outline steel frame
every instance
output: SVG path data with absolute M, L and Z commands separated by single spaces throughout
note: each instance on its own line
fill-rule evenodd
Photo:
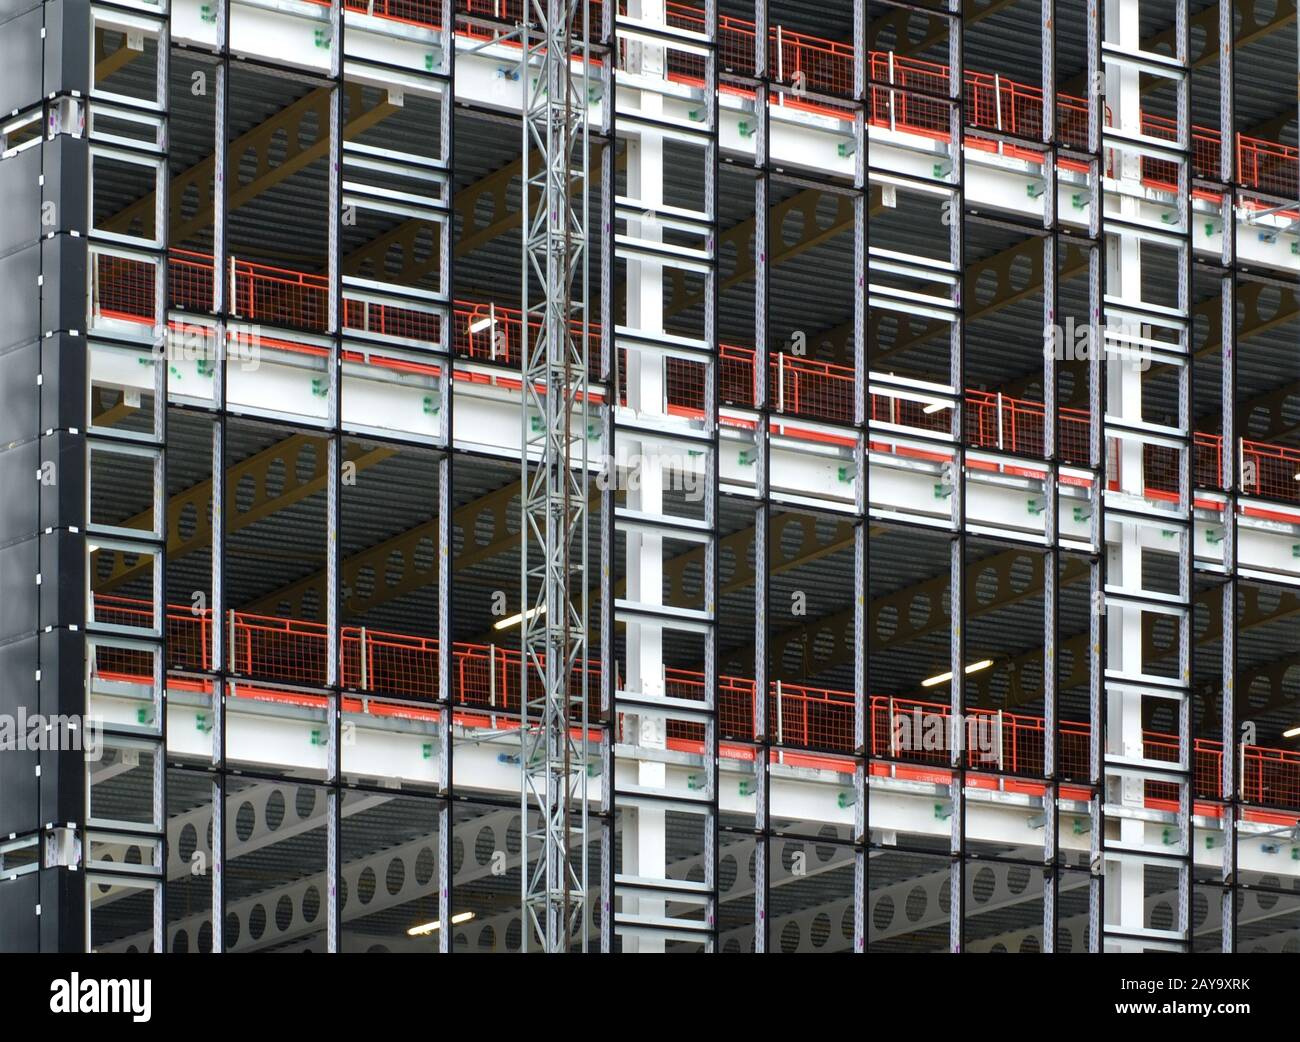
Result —
M 521 289 L 523 394 L 521 463 L 523 506 L 521 570 L 522 662 L 522 774 L 524 951 L 535 941 L 545 953 L 587 948 L 590 929 L 587 858 L 589 725 L 587 519 L 590 490 L 586 439 L 590 417 L 588 335 L 589 92 L 592 84 L 589 7 L 581 0 L 526 0 L 519 79 L 523 89 L 523 272 Z M 575 666 L 581 667 L 581 680 L 573 681 Z M 537 167 L 529 165 L 535 148 Z

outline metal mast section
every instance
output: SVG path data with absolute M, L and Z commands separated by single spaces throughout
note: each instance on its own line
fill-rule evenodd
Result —
M 525 0 L 522 30 L 523 148 L 522 210 L 523 234 L 521 353 L 523 397 L 521 472 L 522 713 L 521 764 L 523 948 L 536 944 L 547 953 L 587 948 L 590 908 L 587 899 L 588 626 L 587 519 L 589 496 L 587 433 L 589 428 L 587 223 L 590 30 L 585 0 Z

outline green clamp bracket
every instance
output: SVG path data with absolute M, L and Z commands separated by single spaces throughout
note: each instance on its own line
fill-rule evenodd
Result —
M 738 465 L 743 466 L 750 466 L 756 464 L 757 460 L 757 450 L 741 450 L 738 455 Z
M 688 790 L 696 791 L 703 790 L 707 782 L 701 774 L 693 773 L 687 776 L 687 786 Z
M 440 404 L 436 402 L 432 396 L 425 396 L 422 400 L 423 413 L 426 415 L 437 415 L 440 411 Z
M 322 28 L 318 28 L 313 31 L 314 39 L 314 47 L 321 49 L 328 49 L 331 44 L 330 30 Z
M 1071 197 L 1071 202 L 1074 209 L 1081 210 L 1087 205 L 1087 196 L 1083 193 L 1073 193 Z
M 329 382 L 327 378 L 313 378 L 311 382 L 313 396 L 321 398 L 327 397 L 329 392 Z
M 216 19 L 216 12 L 211 5 L 207 4 L 200 5 L 200 17 L 202 21 L 210 23 L 215 23 Z
M 1293 544 L 1291 549 L 1293 558 L 1300 558 L 1300 543 L 1296 543 L 1298 544 Z
M 199 713 L 195 716 L 196 730 L 205 734 L 210 733 L 213 729 L 213 725 L 209 720 L 207 714 Z
M 945 820 L 951 817 L 953 812 L 953 805 L 950 800 L 933 804 L 935 820 Z
M 738 133 L 742 138 L 747 139 L 753 136 L 756 132 L 756 126 L 747 120 L 740 120 L 738 123 Z
M 841 809 L 845 809 L 852 806 L 856 803 L 856 795 L 851 791 L 842 791 L 837 794 L 837 806 Z
M 1027 198 L 1036 199 L 1043 195 L 1045 191 L 1045 184 L 1042 182 L 1035 181 L 1027 184 L 1026 189 Z
M 1072 514 L 1073 518 L 1076 523 L 1082 523 L 1090 519 L 1092 513 L 1090 508 L 1080 507 L 1077 506 L 1073 508 Z
M 1206 540 L 1208 544 L 1215 545 L 1222 543 L 1224 536 L 1223 530 L 1211 528 L 1206 530 Z
M 1027 499 L 1027 510 L 1029 514 L 1036 516 L 1041 515 L 1045 509 L 1045 502 L 1039 500 L 1034 498 Z
M 837 468 L 837 477 L 839 482 L 844 483 L 850 483 L 854 481 L 856 477 L 856 471 L 854 467 L 846 465 L 842 465 Z
M 310 733 L 310 744 L 314 746 L 321 746 L 326 744 L 322 738 L 321 731 L 318 729 L 313 729 Z
M 1091 823 L 1089 819 L 1075 817 L 1072 823 L 1072 831 L 1074 835 L 1083 835 L 1091 832 Z
M 1205 222 L 1204 228 L 1206 237 L 1210 237 L 1214 235 L 1215 231 L 1215 226 L 1214 222 Z
M 215 359 L 210 359 L 202 358 L 197 360 L 196 365 L 196 369 L 199 376 L 204 377 L 213 377 L 215 370 Z
M 756 789 L 752 779 L 742 779 L 738 784 L 738 794 L 742 797 L 748 797 L 756 794 Z
M 951 484 L 939 483 L 933 486 L 935 499 L 945 499 L 950 497 L 953 492 L 953 488 Z
M 848 158 L 853 156 L 856 152 L 856 142 L 841 142 L 837 144 L 837 154 L 839 158 Z
M 432 743 L 423 743 L 421 746 L 421 751 L 422 759 L 427 760 L 431 759 L 433 755 L 433 747 Z

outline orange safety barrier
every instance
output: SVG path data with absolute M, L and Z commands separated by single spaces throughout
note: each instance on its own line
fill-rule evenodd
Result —
M 769 354 L 768 405 L 779 414 L 846 424 L 853 423 L 853 368 L 781 353 Z M 242 316 L 324 331 L 325 278 L 235 258 L 231 269 Z M 965 438 L 968 446 L 1028 456 L 1043 455 L 1045 405 L 992 392 L 971 390 L 965 394 Z M 461 300 L 452 307 L 452 345 L 457 355 L 518 367 L 521 339 L 521 312 L 516 308 Z M 96 255 L 99 313 L 128 321 L 153 322 L 155 268 L 146 261 L 103 253 Z M 1287 503 L 1300 503 L 1300 449 L 1242 440 L 1243 492 Z M 167 265 L 174 305 L 205 311 L 211 302 L 212 259 L 203 253 L 174 250 Z M 869 397 L 869 420 L 951 435 L 950 409 L 928 411 L 924 401 L 873 392 Z M 754 350 L 726 343 L 719 348 L 720 392 L 723 403 L 749 407 L 754 403 Z M 703 407 L 704 364 L 680 358 L 666 359 L 666 400 L 672 414 L 694 414 Z M 430 335 L 440 316 L 345 300 L 348 328 L 384 328 L 384 323 L 409 330 L 414 313 Z M 1058 408 L 1057 449 L 1063 462 L 1088 465 L 1090 418 L 1086 409 Z M 1146 493 L 1161 499 L 1177 495 L 1178 450 L 1164 446 L 1143 445 Z M 1194 437 L 1195 485 L 1210 489 L 1222 488 L 1221 435 L 1197 431 Z M 347 352 L 344 359 L 436 376 L 440 367 Z M 588 326 L 591 378 L 599 379 L 600 328 Z M 322 347 L 263 337 L 262 343 L 279 349 L 325 355 Z M 1111 485 L 1118 488 L 1118 451 L 1109 446 Z
M 868 119 L 873 124 L 944 138 L 949 135 L 948 68 L 941 63 L 870 51 L 867 62 L 869 80 Z M 851 99 L 854 85 L 852 45 L 795 31 L 778 24 L 769 29 L 768 74 L 775 81 L 807 93 Z M 964 76 L 963 99 L 967 126 L 1037 141 L 1042 137 L 1042 89 L 992 74 L 968 71 Z M 1239 182 L 1272 194 L 1295 197 L 1300 176 L 1300 152 L 1294 147 L 1237 134 Z M 442 29 L 442 0 L 342 0 L 344 10 L 434 30 Z M 745 75 L 754 75 L 755 23 L 719 14 L 717 48 L 722 68 Z M 1076 150 L 1087 148 L 1088 106 L 1084 98 L 1059 93 L 1056 103 L 1058 139 Z M 523 0 L 457 0 L 457 14 L 512 25 L 523 17 Z M 1217 180 L 1220 137 L 1215 129 L 1197 127 L 1193 129 L 1193 170 L 1197 176 Z M 707 22 L 701 8 L 669 0 L 665 16 L 668 26 L 703 34 Z M 669 50 L 668 75 L 673 79 L 696 83 L 703 81 L 703 57 Z M 776 91 L 773 104 L 807 109 L 851 121 L 852 110 Z M 1172 190 L 1176 185 L 1176 166 L 1145 156 L 1142 161 L 1143 176 L 1152 186 Z M 1145 113 L 1142 118 L 1143 133 L 1168 139 L 1175 137 L 1172 121 Z M 494 34 L 482 26 L 460 23 L 456 34 L 490 40 Z M 588 16 L 593 29 L 601 25 L 602 0 L 588 0 Z M 1002 152 L 1034 161 L 1040 155 L 1032 149 L 1002 146 Z M 1000 146 L 974 136 L 963 143 L 986 151 Z M 723 90 L 746 96 L 750 93 L 729 84 Z M 328 7 L 330 0 L 307 0 Z M 931 99 L 905 90 L 935 95 Z
M 232 611 L 222 632 L 234 667 L 241 674 L 256 679 L 322 686 L 326 683 L 328 630 L 323 623 Z M 430 702 L 438 699 L 438 639 L 347 625 L 340 630 L 342 687 L 370 694 Z M 853 692 L 773 681 L 768 700 L 768 735 L 778 746 L 844 755 L 853 752 L 855 704 Z M 950 704 L 874 695 L 869 702 L 867 725 L 870 756 L 946 768 L 951 764 Z M 1038 715 L 969 708 L 961 736 L 965 765 L 971 770 L 1034 777 L 1045 772 L 1046 723 Z M 452 667 L 455 705 L 492 713 L 519 713 L 520 657 L 516 650 L 456 641 Z M 1243 799 L 1262 805 L 1300 807 L 1300 752 L 1248 746 L 1242 748 Z M 213 621 L 210 610 L 196 613 L 184 605 L 169 605 L 165 616 L 169 670 L 209 670 Z M 718 677 L 718 719 L 722 734 L 729 739 L 753 740 L 755 687 L 751 678 Z M 1088 780 L 1090 726 L 1068 720 L 1060 725 L 1058 773 L 1065 780 Z M 93 667 L 98 676 L 144 682 L 150 675 L 147 653 L 100 644 Z M 1193 750 L 1193 787 L 1197 796 L 1216 799 L 1222 763 L 1222 744 L 1197 738 Z M 145 626 L 153 615 L 146 601 L 99 593 L 94 597 L 97 622 Z M 665 691 L 670 697 L 704 701 L 704 674 L 669 666 L 665 671 Z M 705 736 L 702 723 L 669 720 L 667 734 L 674 747 L 697 749 Z M 1179 747 L 1174 736 L 1148 731 L 1144 736 L 1144 755 L 1153 760 L 1176 761 Z M 1147 783 L 1150 801 L 1175 800 L 1177 787 L 1165 782 Z M 590 659 L 585 666 L 593 689 L 597 686 L 602 664 Z M 922 741 L 915 727 L 936 727 L 937 741 Z M 899 738 L 911 727 L 914 736 L 900 745 Z M 574 671 L 574 683 L 580 682 L 582 668 Z

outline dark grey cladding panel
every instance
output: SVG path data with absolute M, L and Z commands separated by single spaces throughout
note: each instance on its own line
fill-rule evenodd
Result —
M 41 584 L 39 588 L 39 612 L 38 623 L 41 628 L 74 625 L 84 630 L 86 610 L 86 543 L 84 533 L 72 533 L 63 528 L 40 535 Z
M 0 643 L 33 634 L 37 630 L 39 592 L 35 582 L 38 566 L 38 540 L 33 538 L 0 548 L 0 587 L 5 593 L 0 599 Z
M 0 497 L 0 545 L 36 536 L 40 528 L 39 505 L 39 485 L 37 479 L 41 448 L 38 440 L 32 440 L 0 451 L 0 488 L 5 492 Z
M 40 918 L 40 947 L 42 952 L 82 952 L 86 950 L 85 928 L 86 912 L 86 890 L 84 872 L 62 868 L 40 872 L 40 900 L 42 911 Z
M 32 10 L 39 10 L 41 6 L 41 0 L 0 0 L 0 27 L 6 22 Z
M 83 717 L 88 713 L 85 685 L 85 635 L 82 627 L 76 631 L 60 628 L 41 633 L 39 640 L 41 677 L 39 682 L 38 703 L 40 713 L 47 718 L 75 714 Z M 46 751 L 41 754 L 41 787 L 43 812 L 48 819 L 59 821 L 81 821 L 85 813 L 84 806 L 85 755 L 80 749 Z
M 40 235 L 41 197 L 42 190 L 40 183 L 42 152 L 38 145 L 0 162 L 0 197 L 4 202 L 4 219 L 0 221 L 0 256 L 4 256 L 22 247 L 34 244 Z
M 35 771 L 38 761 L 34 752 L 6 749 L 0 753 L 0 837 L 39 828 L 38 783 Z M 29 714 L 38 712 L 39 696 L 36 674 L 38 667 L 38 637 L 34 633 L 23 639 L 0 646 L 0 675 L 4 680 L 0 687 L 0 712 L 16 717 L 20 706 Z M 34 623 L 34 609 L 30 617 Z
M 44 338 L 41 343 L 41 369 L 43 376 L 41 387 L 41 422 L 43 429 L 85 430 L 87 426 L 87 373 L 89 347 L 85 337 L 63 335 Z
M 47 205 L 38 215 L 41 221 L 40 234 L 73 231 L 85 235 L 89 227 L 89 145 L 86 139 L 61 135 L 44 144 L 42 203 Z
M 44 277 L 41 286 L 41 331 L 85 331 L 87 316 L 87 241 L 85 237 L 61 234 L 41 240 L 41 269 Z
M 38 285 L 41 251 L 39 246 L 34 246 L 0 257 L 0 317 L 0 351 L 18 344 L 36 341 L 41 336 Z
M 0 883 L 0 953 L 29 953 L 39 951 L 41 918 L 36 913 L 40 898 L 40 881 L 37 873 L 31 873 Z M 0 779 L 4 768 L 0 764 Z
M 34 440 L 40 432 L 38 403 L 40 399 L 37 380 L 40 370 L 42 351 L 40 344 L 34 342 L 0 353 L 0 451 L 13 444 Z
M 85 479 L 87 459 L 84 434 L 71 434 L 64 431 L 56 431 L 41 438 L 40 455 L 41 480 L 34 483 L 39 490 L 41 522 L 44 526 L 75 527 L 83 530 L 86 524 Z
M 90 91 L 91 43 L 89 0 L 50 0 L 45 7 L 46 26 L 44 91 L 46 95 L 76 91 L 87 97 Z
M 0 114 L 7 116 L 14 111 L 25 109 L 41 101 L 43 94 L 42 59 L 43 49 L 41 34 L 43 23 L 43 12 L 40 6 L 11 18 L 0 27 Z

